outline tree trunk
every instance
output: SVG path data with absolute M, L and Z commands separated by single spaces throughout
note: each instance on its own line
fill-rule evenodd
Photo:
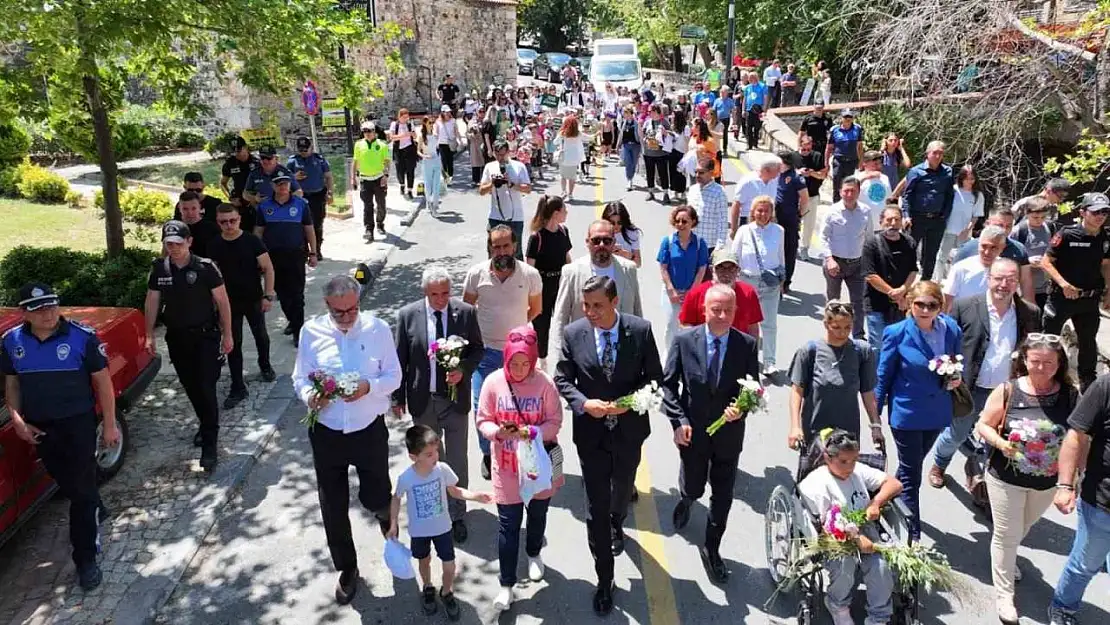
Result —
M 707 43 L 701 42 L 696 45 L 697 50 L 702 57 L 703 65 L 708 68 L 712 65 L 715 59 L 713 53 Z
M 1105 127 L 1110 121 L 1107 117 L 1110 113 L 1110 27 L 1107 26 L 1095 61 L 1096 81 L 1096 88 L 1094 110 L 1094 122 Z
M 99 165 L 101 170 L 102 186 L 104 197 L 103 206 L 105 221 L 107 255 L 111 258 L 120 256 L 124 249 L 124 235 L 117 183 L 118 171 L 112 140 L 112 131 L 108 113 L 102 99 L 97 64 L 95 59 L 84 54 L 82 61 L 84 71 L 82 81 L 92 120 Z

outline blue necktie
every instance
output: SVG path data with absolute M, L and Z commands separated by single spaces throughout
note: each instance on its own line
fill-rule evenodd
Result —
M 712 344 L 712 360 L 709 365 L 707 374 L 711 389 L 715 392 L 717 388 L 720 371 L 720 362 L 721 338 L 715 337 Z

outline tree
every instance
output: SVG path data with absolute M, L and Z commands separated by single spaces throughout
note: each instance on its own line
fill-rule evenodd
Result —
M 0 27 L 0 42 L 22 42 L 27 72 L 47 79 L 47 111 L 55 129 L 66 129 L 63 138 L 76 152 L 94 152 L 102 175 L 107 249 L 110 256 L 118 256 L 125 246 L 117 185 L 116 151 L 113 139 L 114 119 L 122 104 L 125 79 L 139 80 L 154 89 L 166 103 L 181 109 L 203 110 L 206 103 L 195 101 L 191 82 L 201 62 L 213 62 L 220 78 L 233 73 L 244 85 L 278 95 L 294 93 L 295 86 L 307 78 L 333 82 L 341 104 L 358 110 L 366 100 L 380 95 L 380 78 L 339 63 L 335 54 L 340 44 L 374 46 L 394 68 L 401 65 L 392 43 L 404 34 L 395 24 L 384 24 L 372 31 L 364 15 L 339 10 L 335 0 L 114 0 L 33 0 L 8 3 Z M 0 107 L 26 108 L 30 104 L 6 98 L 23 93 L 16 82 L 0 77 Z
M 527 36 L 535 39 L 535 43 L 543 50 L 562 51 L 572 46 L 584 43 L 588 37 L 586 16 L 590 13 L 591 0 L 522 0 L 518 5 L 518 37 Z

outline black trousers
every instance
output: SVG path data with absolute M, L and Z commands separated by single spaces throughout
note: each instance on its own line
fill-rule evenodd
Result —
M 733 493 L 740 452 L 740 443 L 734 438 L 728 438 L 735 433 L 725 431 L 711 437 L 704 433 L 705 424 L 693 426 L 695 431 L 688 446 L 680 448 L 681 465 L 679 479 L 680 493 L 683 498 L 696 500 L 704 496 L 707 480 L 712 490 L 705 537 L 707 547 L 714 551 L 718 549 L 726 526 L 733 499 Z M 726 426 L 730 429 L 736 426 Z
M 678 166 L 685 154 L 677 150 L 673 150 L 668 154 L 670 183 L 670 189 L 676 193 L 685 193 L 687 184 L 686 175 L 678 170 Z
M 358 498 L 363 507 L 372 512 L 380 524 L 388 530 L 392 487 L 389 472 L 388 434 L 383 415 L 375 419 L 373 423 L 364 429 L 346 434 L 318 423 L 309 432 L 319 500 L 329 550 L 336 570 L 342 571 L 358 566 L 349 515 L 350 485 L 348 475 L 349 466 L 355 466 L 359 481 Z
M 666 154 L 659 156 L 649 156 L 645 154 L 643 158 L 645 164 L 646 180 L 648 189 L 652 189 L 656 188 L 656 178 L 658 175 L 659 187 L 666 192 L 670 187 L 669 175 L 670 173 L 670 165 L 668 155 Z
M 1064 297 L 1061 291 L 1053 290 L 1048 296 L 1043 313 L 1043 328 L 1045 333 L 1059 335 L 1066 321 L 1071 318 L 1075 331 L 1078 345 L 1077 364 L 1077 373 L 1081 388 L 1085 390 L 1088 385 L 1095 380 L 1098 355 L 1096 337 L 1100 321 L 1099 304 L 1099 297 L 1089 297 L 1072 300 Z
M 183 329 L 167 329 L 166 342 L 170 359 L 188 398 L 197 416 L 203 447 L 213 446 L 217 445 L 219 426 L 219 411 L 216 388 L 221 366 L 220 357 L 220 341 L 219 332 L 213 330 L 207 331 Z
M 313 224 L 316 240 L 316 251 L 318 255 L 321 251 L 323 238 L 324 222 L 326 216 L 327 194 L 327 190 L 325 189 L 317 192 L 305 194 L 305 198 L 308 203 L 313 220 Z
M 855 173 L 858 166 L 858 159 L 847 159 L 833 156 L 830 168 L 830 173 L 833 183 L 833 202 L 838 202 L 840 199 L 840 189 L 843 179 Z
M 915 242 L 922 280 L 931 280 L 934 272 L 937 257 L 946 226 L 946 219 L 940 215 L 930 217 L 920 214 L 918 215 L 910 215 L 911 221 L 910 233 Z
M 542 305 L 540 314 L 532 320 L 532 324 L 537 334 L 537 345 L 539 358 L 546 358 L 548 353 L 548 346 L 552 316 L 556 302 L 561 277 L 559 273 L 552 275 L 542 275 Z
M 100 502 L 97 484 L 97 469 L 95 460 L 97 417 L 93 412 L 51 421 L 30 423 L 44 432 L 36 449 L 47 471 L 57 484 L 61 493 L 70 501 L 70 539 L 73 550 L 72 557 L 78 569 L 95 563 L 99 545 L 99 538 L 97 512 Z
M 386 204 L 387 186 L 382 184 L 382 179 L 362 180 L 360 184 L 360 196 L 363 206 L 363 222 L 365 230 L 371 230 L 376 222 L 380 226 L 384 226 L 386 214 Z
M 449 145 L 445 144 L 439 144 L 438 149 L 439 155 L 441 160 L 443 175 L 449 177 L 454 177 L 454 167 L 455 153 Z
M 763 122 L 759 115 L 749 111 L 744 115 L 744 131 L 749 151 L 755 149 L 758 145 Z
M 472 184 L 476 185 L 480 184 L 481 179 L 484 168 L 484 166 L 471 166 L 472 176 Z
M 293 328 L 294 336 L 298 336 L 304 321 L 305 300 L 304 295 L 306 277 L 305 272 L 305 253 L 303 249 L 290 249 L 270 249 L 269 253 L 275 271 L 275 290 L 283 312 L 289 324 Z
M 416 164 L 419 159 L 415 143 L 413 143 L 404 148 L 400 148 L 394 151 L 396 172 L 399 186 L 403 189 L 407 188 L 410 193 L 414 186 Z
M 613 581 L 614 559 L 611 552 L 612 528 L 623 524 L 631 496 L 635 474 L 641 458 L 641 443 L 624 440 L 612 432 L 606 432 L 593 448 L 577 447 L 587 499 L 587 521 L 588 543 L 595 560 L 595 570 L 600 587 Z
M 771 102 L 770 104 L 771 108 L 776 108 L 780 107 L 782 100 L 782 95 L 783 91 L 781 82 L 777 82 L 771 89 Z
M 722 151 L 727 155 L 729 136 L 729 128 L 731 121 L 730 116 L 719 119 L 722 125 Z
M 781 214 L 777 214 L 775 218 L 784 231 L 784 251 L 785 273 L 784 285 L 788 288 L 790 286 L 796 265 L 797 254 L 799 246 L 800 228 L 800 224 L 796 217 L 791 218 Z
M 227 359 L 232 389 L 237 390 L 246 388 L 243 378 L 243 355 L 242 350 L 243 328 L 243 321 L 246 320 L 255 342 L 258 355 L 258 365 L 260 369 L 270 368 L 270 343 L 265 322 L 265 316 L 261 308 L 261 301 L 248 301 L 232 298 L 230 302 L 232 331 L 234 346 Z

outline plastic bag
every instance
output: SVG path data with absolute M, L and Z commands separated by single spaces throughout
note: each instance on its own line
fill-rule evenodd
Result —
M 390 539 L 386 541 L 384 548 L 384 560 L 387 567 L 394 577 L 407 580 L 416 578 L 416 576 L 412 563 L 412 555 L 410 549 L 395 539 Z
M 532 498 L 537 494 L 552 488 L 552 467 L 550 457 L 545 449 L 541 438 L 538 436 L 532 440 L 519 442 L 516 449 L 518 469 L 519 489 L 522 501 L 527 506 Z
M 692 176 L 696 169 L 698 161 L 698 150 L 691 150 L 681 159 L 677 167 L 680 173 L 683 173 Z

